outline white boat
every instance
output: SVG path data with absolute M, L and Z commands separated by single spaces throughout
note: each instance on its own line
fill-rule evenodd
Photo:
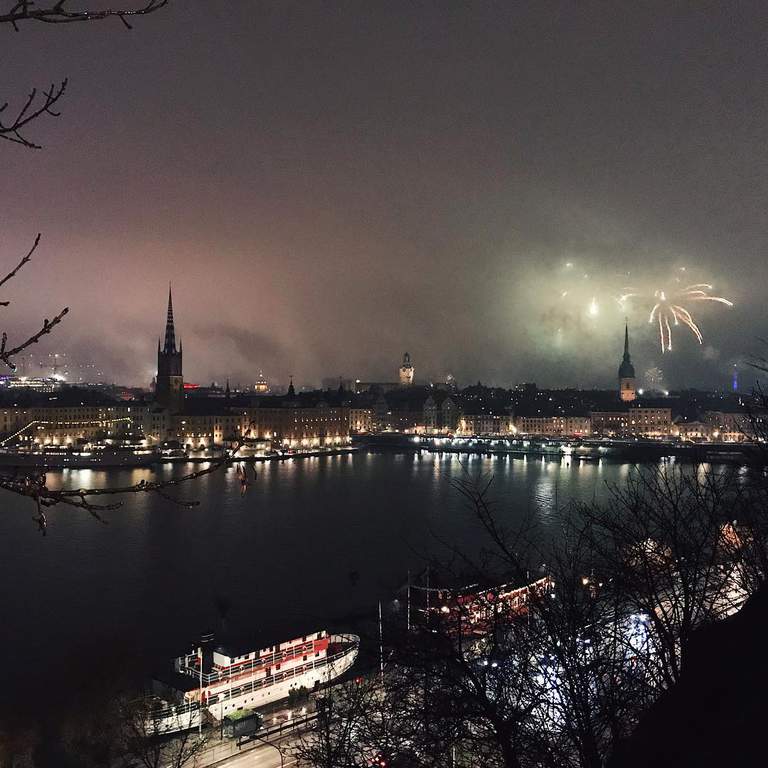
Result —
M 256 709 L 288 697 L 293 690 L 314 688 L 328 683 L 342 675 L 353 665 L 359 650 L 359 637 L 352 635 L 330 634 L 322 630 L 289 641 L 255 650 L 241 650 L 221 647 L 201 646 L 174 660 L 177 704 L 170 704 L 154 713 L 154 727 L 159 734 L 197 727 L 202 716 L 219 721 L 226 715 L 245 708 Z

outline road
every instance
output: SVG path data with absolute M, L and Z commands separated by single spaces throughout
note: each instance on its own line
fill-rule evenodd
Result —
M 297 765 L 297 760 L 291 756 L 286 756 L 281 764 L 280 756 L 276 749 L 265 745 L 253 749 L 245 753 L 234 756 L 219 764 L 223 768 L 290 768 Z
M 276 747 L 269 744 L 263 744 L 245 750 L 239 754 L 234 755 L 216 764 L 222 768 L 291 768 L 297 766 L 297 759 L 290 755 L 284 755 L 282 761 L 280 753 Z M 284 750 L 291 745 L 291 739 L 287 739 L 280 744 Z

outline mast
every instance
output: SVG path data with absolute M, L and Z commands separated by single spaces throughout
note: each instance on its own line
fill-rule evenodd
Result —
M 407 629 L 410 633 L 411 625 L 411 592 L 410 573 L 410 569 L 407 572 Z
M 199 698 L 198 705 L 199 703 L 198 720 L 198 734 L 201 738 L 202 724 L 202 699 L 203 677 L 203 644 L 201 638 L 200 653 L 199 678 Z
M 383 642 L 383 633 L 382 610 L 381 600 L 379 601 L 378 606 L 379 634 L 380 666 L 381 683 L 384 687 L 384 665 Z

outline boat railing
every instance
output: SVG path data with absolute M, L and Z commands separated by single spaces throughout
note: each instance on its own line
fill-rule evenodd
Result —
M 188 701 L 183 703 L 173 704 L 162 702 L 166 705 L 162 707 L 152 707 L 150 715 L 153 720 L 161 720 L 174 717 L 178 717 L 186 715 L 191 715 L 200 709 L 200 704 L 196 701 Z
M 208 673 L 200 673 L 199 666 L 187 663 L 191 658 L 199 663 L 199 656 L 191 655 L 184 657 L 184 661 L 177 668 L 180 673 L 202 680 L 203 685 L 207 685 L 241 676 L 248 673 L 264 670 L 268 667 L 289 662 L 314 652 L 311 647 L 306 649 L 301 646 L 297 647 L 303 650 L 298 650 L 294 653 L 273 653 L 235 665 L 225 670 L 214 670 Z M 347 651 L 343 651 L 338 654 L 322 657 L 315 660 L 326 664 L 331 658 L 337 658 L 344 655 Z
M 238 682 L 226 689 L 212 694 L 208 700 L 208 704 L 224 699 L 242 695 L 262 688 L 266 685 L 271 685 L 290 679 L 306 672 L 311 669 L 316 669 L 333 664 L 348 655 L 350 651 L 349 647 L 336 653 L 315 659 L 309 660 L 295 667 L 278 671 L 271 675 L 244 682 Z M 203 686 L 211 685 L 212 683 L 229 681 L 241 675 L 243 671 L 238 671 L 231 675 L 203 674 L 202 679 Z M 191 668 L 189 673 L 200 679 L 200 674 L 195 668 Z M 354 642 L 350 641 L 351 646 L 355 646 Z
M 349 654 L 351 649 L 347 648 L 341 652 L 313 660 L 291 669 L 279 671 L 270 676 L 239 683 L 234 687 L 222 690 L 210 695 L 205 703 L 209 706 L 229 699 L 233 699 L 261 689 L 266 686 L 278 683 L 297 677 L 311 670 L 331 665 Z

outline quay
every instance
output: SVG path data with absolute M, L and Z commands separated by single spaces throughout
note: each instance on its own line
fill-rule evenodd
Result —
M 606 459 L 623 462 L 656 462 L 669 458 L 692 462 L 703 461 L 718 463 L 747 463 L 758 448 L 750 443 L 691 443 L 670 440 L 599 438 L 526 438 L 501 436 L 463 437 L 411 435 L 396 433 L 384 433 L 361 438 L 357 443 L 373 451 L 401 451 L 476 455 L 542 458 L 546 460 L 595 461 Z

